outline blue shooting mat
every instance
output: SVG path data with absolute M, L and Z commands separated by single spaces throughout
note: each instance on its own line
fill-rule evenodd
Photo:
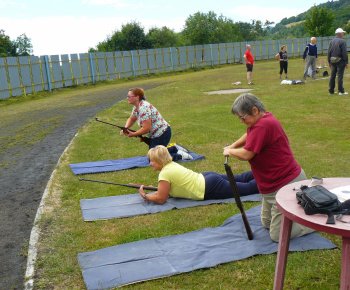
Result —
M 218 203 L 228 203 L 235 202 L 234 198 L 214 200 L 193 200 L 178 198 L 168 198 L 166 202 L 162 205 L 151 202 L 145 202 L 137 192 L 136 194 L 132 194 L 116 196 L 103 197 L 91 199 L 81 199 L 80 202 L 82 213 L 84 221 L 102 220 L 148 214 L 162 212 L 177 208 L 178 209 Z M 259 201 L 259 194 L 251 194 L 253 195 L 242 196 L 241 201 Z
M 226 220 L 221 226 L 213 228 L 207 228 L 183 234 L 144 240 L 114 246 L 90 252 L 78 253 L 78 259 L 82 272 L 85 284 L 87 289 L 108 289 L 129 284 L 192 271 L 197 269 L 213 267 L 220 264 L 243 259 L 256 255 L 270 254 L 278 251 L 278 243 L 273 242 L 269 235 L 269 231 L 261 225 L 260 216 L 261 204 L 245 212 L 254 235 L 254 240 L 248 240 L 241 214 L 234 215 Z M 296 238 L 290 241 L 289 251 L 300 251 L 337 248 L 330 241 L 315 233 Z
M 147 156 L 135 156 L 137 157 L 125 158 L 127 159 L 109 160 L 99 161 L 70 164 L 71 169 L 75 175 L 96 173 L 109 172 L 122 170 L 140 167 L 144 167 L 149 166 L 149 160 Z M 187 162 L 200 160 L 205 159 L 205 155 L 198 155 L 192 152 L 188 152 L 193 158 L 193 160 L 179 160 L 175 162 Z

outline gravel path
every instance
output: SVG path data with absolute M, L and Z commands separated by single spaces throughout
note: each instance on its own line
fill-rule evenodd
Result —
M 127 89 L 115 91 L 111 85 L 109 88 L 93 88 L 86 90 L 78 90 L 67 99 L 57 102 L 58 96 L 50 96 L 47 101 L 51 105 L 46 106 L 41 102 L 40 108 L 30 108 L 24 112 L 2 119 L 0 125 L 0 240 L 0 289 L 23 289 L 26 263 L 27 248 L 31 230 L 39 204 L 47 183 L 61 155 L 80 127 L 84 126 L 88 119 L 93 117 L 98 112 L 125 98 L 127 94 Z M 142 87 L 145 89 L 149 89 L 157 85 Z M 6 110 L 6 108 L 0 108 L 0 114 Z M 52 107 L 51 103 L 58 103 Z

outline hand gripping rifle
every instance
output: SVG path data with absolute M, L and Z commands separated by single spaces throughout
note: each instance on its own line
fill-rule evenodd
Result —
M 241 213 L 244 224 L 248 237 L 249 241 L 253 239 L 253 234 L 246 216 L 243 205 L 241 201 L 239 192 L 231 168 L 228 164 L 228 156 L 226 156 L 225 168 L 228 179 L 237 205 Z
M 123 130 L 124 134 L 128 134 L 128 130 L 132 132 L 137 132 L 135 131 L 125 127 L 110 123 L 99 120 L 96 116 L 95 120 L 102 123 L 117 127 Z M 147 144 L 148 146 L 150 142 L 150 138 L 142 136 L 135 136 L 139 138 L 140 138 L 140 142 L 143 142 Z
M 102 183 L 114 185 L 118 185 L 128 187 L 135 188 L 139 189 L 142 185 L 143 184 L 124 184 L 108 182 L 105 181 L 95 180 L 80 178 L 79 177 L 79 181 L 88 181 Z M 148 190 L 157 191 L 158 189 L 158 187 L 148 186 L 144 186 L 143 188 L 144 190 Z

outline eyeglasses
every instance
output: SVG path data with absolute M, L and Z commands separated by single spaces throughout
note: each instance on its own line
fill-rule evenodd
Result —
M 135 97 L 137 96 L 129 96 L 128 94 L 127 98 Z
M 248 115 L 248 114 L 243 115 L 245 116 L 238 116 L 239 119 L 245 120 Z

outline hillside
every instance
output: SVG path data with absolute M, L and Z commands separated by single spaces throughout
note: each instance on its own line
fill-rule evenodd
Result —
M 292 17 L 288 18 L 284 18 L 272 28 L 270 30 L 268 34 L 268 38 L 272 39 L 285 38 L 290 38 L 294 37 L 298 38 L 303 37 L 309 37 L 309 36 L 303 27 L 303 22 L 308 14 L 310 13 L 313 7 L 302 13 Z M 341 27 L 346 31 L 350 31 L 350 26 L 349 22 L 350 16 L 350 0 L 341 0 L 337 1 L 329 1 L 315 6 L 320 9 L 327 6 L 327 11 L 332 10 L 335 16 L 335 21 L 333 25 L 334 29 Z

